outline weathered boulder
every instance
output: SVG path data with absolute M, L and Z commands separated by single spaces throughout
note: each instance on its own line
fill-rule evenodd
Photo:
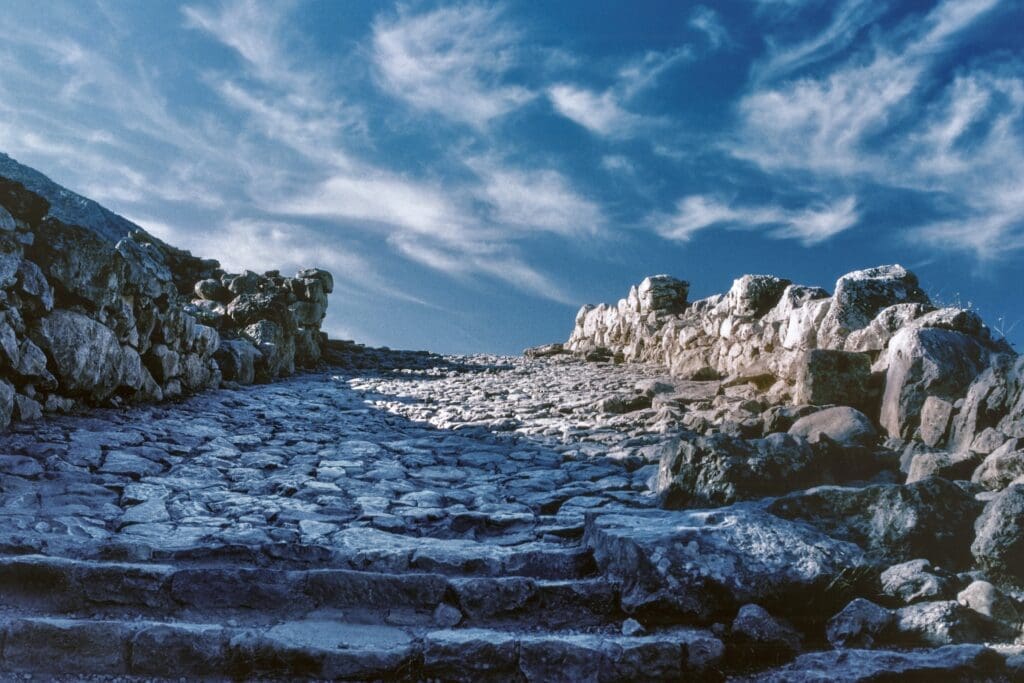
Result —
M 952 598 L 962 584 L 956 575 L 934 566 L 926 559 L 918 559 L 894 565 L 883 571 L 880 577 L 881 593 L 903 604 L 910 604 L 926 600 L 938 600 Z
M 758 673 L 755 680 L 759 683 L 785 683 L 835 681 L 945 681 L 1000 680 L 1007 674 L 1003 658 L 998 652 L 981 645 L 965 644 L 918 650 L 885 650 L 845 649 L 811 653 L 802 655 L 783 667 Z
M 894 619 L 894 615 L 891 611 L 863 598 L 856 598 L 829 620 L 826 629 L 826 636 L 830 644 L 837 648 L 871 648 L 883 640 Z
M 921 407 L 919 434 L 923 443 L 930 447 L 936 447 L 943 443 L 946 439 L 955 409 L 953 403 L 937 396 L 928 396 Z
M 923 452 L 914 454 L 910 462 L 905 483 L 911 483 L 935 476 L 941 477 L 951 480 L 969 480 L 979 463 L 979 457 L 970 453 L 950 453 L 942 451 L 936 452 Z
M 277 376 L 294 374 L 295 366 L 295 352 L 294 339 L 286 335 L 280 326 L 269 320 L 261 320 L 244 328 L 243 335 L 249 341 L 260 351 L 260 357 L 256 365 L 256 376 L 258 381 L 269 381 Z
M 70 396 L 83 396 L 96 400 L 103 400 L 113 394 L 121 384 L 123 363 L 121 346 L 113 332 L 102 324 L 80 313 L 59 309 L 38 321 L 32 332 L 32 339 L 52 360 L 53 371 L 58 380 L 61 393 Z
M 971 550 L 978 565 L 993 577 L 1011 582 L 1024 586 L 1024 484 L 1017 484 L 1008 487 L 989 502 L 975 524 L 976 535 Z
M 904 303 L 929 303 L 928 298 L 919 287 L 916 276 L 899 265 L 888 265 L 852 272 L 843 276 L 837 281 L 831 303 L 818 331 L 818 347 L 823 348 L 843 348 L 846 339 L 852 332 L 868 326 L 880 311 L 894 305 Z
M 761 317 L 774 307 L 780 300 L 785 289 L 789 286 L 792 282 L 770 275 L 744 275 L 734 281 L 732 286 L 727 295 L 728 307 L 732 314 L 739 317 Z
M 1019 441 L 1015 439 L 1008 442 L 985 457 L 973 472 L 971 476 L 972 481 L 990 490 L 999 491 L 1016 482 L 1024 484 L 1024 458 L 1024 449 L 1014 450 Z M 971 457 L 972 462 L 976 461 Z
M 809 414 L 797 420 L 788 430 L 789 434 L 804 438 L 813 443 L 819 441 L 823 436 L 843 446 L 858 446 L 871 447 L 878 441 L 878 432 L 868 417 L 854 408 L 845 406 L 837 406 Z
M 871 361 L 867 354 L 825 349 L 815 349 L 803 352 L 797 362 L 796 380 L 793 392 L 793 402 L 799 404 L 851 406 L 870 411 L 873 403 L 871 388 Z
M 967 607 L 954 600 L 918 603 L 895 610 L 890 643 L 908 646 L 939 646 L 963 643 L 982 643 L 1012 639 L 1015 634 L 1014 630 L 999 622 Z
M 665 449 L 660 459 L 656 490 L 661 497 L 662 506 L 668 508 L 727 505 L 737 501 L 781 494 L 792 490 L 835 480 L 836 475 L 845 465 L 827 445 L 817 449 L 802 438 L 776 432 L 762 439 L 746 440 L 721 434 L 705 437 L 685 438 L 679 442 L 678 447 Z
M 639 311 L 643 313 L 656 312 L 677 312 L 682 310 L 686 307 L 689 287 L 689 283 L 666 275 L 656 275 L 645 278 L 637 288 L 636 293 Z
M 942 566 L 956 570 L 969 564 L 970 554 L 968 550 L 973 533 L 972 522 L 982 507 L 973 497 L 951 482 L 940 478 L 932 478 L 906 485 L 882 484 L 861 488 L 821 487 L 779 498 L 767 507 L 771 513 L 788 519 L 803 520 L 837 538 L 854 542 L 866 550 L 870 558 L 888 564 L 926 557 Z
M 69 225 L 54 218 L 48 218 L 40 223 L 36 230 L 36 239 L 29 251 L 30 258 L 41 268 L 47 279 L 56 288 L 56 298 L 61 306 L 76 304 L 84 305 L 90 312 L 99 312 L 104 309 L 116 309 L 126 282 L 124 259 L 110 244 L 90 229 L 75 225 Z
M 957 601 L 966 607 L 1003 623 L 1019 629 L 1024 625 L 1024 606 L 1004 593 L 988 581 L 980 580 L 975 580 L 956 596 Z
M 16 394 L 13 386 L 5 380 L 0 379 L 0 428 L 5 428 L 10 423 L 15 407 L 15 398 Z M 0 186 L 0 191 L 2 191 L 2 186 Z
M 727 649 L 727 656 L 731 662 L 749 665 L 771 665 L 780 663 L 791 658 L 801 650 L 801 636 L 791 625 L 773 616 L 766 610 L 755 603 L 742 606 L 731 624 L 730 639 Z
M 252 384 L 255 380 L 255 366 L 260 353 L 249 341 L 242 339 L 222 341 L 214 357 L 220 367 L 224 380 L 236 382 L 243 384 Z
M 821 612 L 844 603 L 850 598 L 843 591 L 856 589 L 856 577 L 864 562 L 862 551 L 853 544 L 835 540 L 805 525 L 781 519 L 746 504 L 710 511 L 654 511 L 595 514 L 587 517 L 584 542 L 592 550 L 599 569 L 622 585 L 622 607 L 645 622 L 686 618 L 706 623 L 736 612 L 741 605 L 754 602 L 778 616 L 797 621 L 811 618 L 804 606 L 814 603 Z
M 920 414 L 926 400 L 930 395 L 954 401 L 963 394 L 988 363 L 989 350 L 976 339 L 959 332 L 935 328 L 912 327 L 900 331 L 892 339 L 887 350 L 888 364 L 880 421 L 890 436 L 906 439 L 911 437 L 920 424 Z
M 970 448 L 977 436 L 987 428 L 994 427 L 1007 437 L 1024 438 L 1024 357 L 1003 353 L 995 356 L 989 368 L 975 379 L 966 393 L 963 406 L 954 420 L 949 449 L 959 451 Z

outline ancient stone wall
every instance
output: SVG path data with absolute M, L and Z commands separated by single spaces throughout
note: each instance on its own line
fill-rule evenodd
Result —
M 674 376 L 696 380 L 721 379 L 725 385 L 754 384 L 770 404 L 839 404 L 857 407 L 873 417 L 892 436 L 903 440 L 922 439 L 930 445 L 967 449 L 981 429 L 1000 427 L 1005 438 L 1019 437 L 1021 404 L 1019 369 L 1011 371 L 1013 351 L 1005 341 L 997 340 L 974 312 L 956 308 L 936 308 L 918 285 L 916 275 L 895 264 L 854 272 L 840 277 L 831 296 L 821 288 L 798 285 L 770 275 L 746 275 L 736 280 L 729 292 L 688 303 L 688 283 L 663 275 L 648 277 L 616 305 L 583 306 L 565 349 L 597 359 L 610 357 L 625 361 L 654 361 L 665 365 Z M 980 403 L 1001 405 L 996 412 L 978 407 Z M 972 386 L 976 379 L 985 383 L 983 388 Z
M 225 381 L 244 383 L 270 380 L 317 362 L 325 336 L 320 331 L 333 281 L 328 272 L 311 268 L 290 279 L 275 272 L 226 274 L 216 261 L 200 259 L 163 243 L 126 221 L 4 157 L 2 171 L 23 178 L 41 192 L 32 191 L 17 179 L 0 175 L 0 429 L 13 420 L 35 420 L 44 412 L 66 412 L 84 405 L 115 405 L 171 399 L 221 385 Z M 71 205 L 71 209 L 54 211 L 49 198 Z

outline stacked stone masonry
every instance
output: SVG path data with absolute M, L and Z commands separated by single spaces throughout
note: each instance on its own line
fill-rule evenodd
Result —
M 15 421 L 37 420 L 43 413 L 68 412 L 84 406 L 119 405 L 172 399 L 230 383 L 244 384 L 275 379 L 318 362 L 326 337 L 320 330 L 333 284 L 330 273 L 317 269 L 303 270 L 290 279 L 276 272 L 231 274 L 224 272 L 216 261 L 200 259 L 159 241 L 132 224 L 2 156 L 0 160 L 0 429 Z

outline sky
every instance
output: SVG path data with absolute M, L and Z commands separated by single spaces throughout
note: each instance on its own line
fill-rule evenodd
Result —
M 477 2 L 150 2 L 2 0 L 0 56 L 0 150 L 130 219 L 171 243 L 220 260 L 229 271 L 327 267 L 337 282 L 324 328 L 334 336 L 376 345 L 450 352 L 517 352 L 527 346 L 567 339 L 580 304 L 617 300 L 646 275 L 664 272 L 691 282 L 691 300 L 725 290 L 743 273 L 769 273 L 829 289 L 842 273 L 897 261 L 914 271 L 937 303 L 971 307 L 1022 349 L 1024 340 L 1024 5 L 1020 0 L 805 0 Z

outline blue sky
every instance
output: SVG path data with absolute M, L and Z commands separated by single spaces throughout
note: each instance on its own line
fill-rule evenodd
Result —
M 647 274 L 666 272 L 691 281 L 691 298 L 725 290 L 739 274 L 768 272 L 828 288 L 846 271 L 897 261 L 915 270 L 935 299 L 972 306 L 1024 346 L 1024 7 L 1019 0 L 881 2 L 877 0 L 737 0 L 733 2 L 382 3 L 360 2 L 49 2 L 5 0 L 0 26 L 0 149 L 177 244 L 239 270 L 325 266 L 337 277 L 326 327 L 336 336 L 404 348 L 508 352 L 567 337 L 580 303 L 616 300 Z

